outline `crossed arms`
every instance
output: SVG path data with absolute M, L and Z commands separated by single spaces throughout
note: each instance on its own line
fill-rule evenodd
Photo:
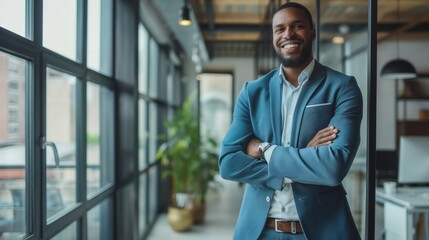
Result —
M 317 132 L 317 133 L 313 138 L 307 145 L 307 147 L 311 147 L 326 146 L 332 143 L 333 140 L 337 137 L 338 129 L 337 129 L 333 126 L 329 126 Z M 246 149 L 246 154 L 256 159 L 260 159 L 259 145 L 262 141 L 256 138 L 252 138 L 247 144 Z
M 274 150 L 269 164 L 265 161 L 258 160 L 259 156 L 258 146 L 261 140 L 267 142 L 271 139 L 257 139 L 257 132 L 271 129 L 258 129 L 259 125 L 255 125 L 257 118 L 265 114 L 255 115 L 255 109 L 251 109 L 255 103 L 250 101 L 251 97 L 245 87 L 238 98 L 234 113 L 234 119 L 229 130 L 224 139 L 219 160 L 220 173 L 223 178 L 251 184 L 258 186 L 279 190 L 285 176 L 295 182 L 320 185 L 333 186 L 340 184 L 348 172 L 360 142 L 360 124 L 362 116 L 362 101 L 360 92 L 354 79 L 341 87 L 341 94 L 335 98 L 335 108 L 332 116 L 325 126 L 331 127 L 320 127 L 319 132 L 312 133 L 306 146 L 298 147 L 291 147 L 277 146 Z

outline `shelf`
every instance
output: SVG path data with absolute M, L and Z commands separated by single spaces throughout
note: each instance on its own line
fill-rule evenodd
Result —
M 429 75 L 421 76 L 417 79 L 401 80 L 395 81 L 395 89 L 396 99 L 395 104 L 396 138 L 396 150 L 399 146 L 399 140 L 401 136 L 429 136 L 429 123 L 426 102 L 429 102 L 429 83 L 426 79 Z M 408 113 L 407 108 L 410 107 L 413 113 L 412 117 Z M 418 112 L 418 116 L 414 116 L 417 109 Z M 398 119 L 398 116 L 402 116 L 402 119 Z M 398 84 L 402 83 L 402 85 Z
M 408 96 L 404 96 L 402 97 L 398 97 L 397 100 L 412 100 L 421 101 L 419 100 L 424 101 L 429 101 L 429 96 L 422 96 L 416 97 Z
M 422 121 L 416 120 L 412 120 L 414 121 L 397 121 L 397 135 L 399 136 L 403 135 L 407 135 L 422 136 L 429 135 L 429 120 Z

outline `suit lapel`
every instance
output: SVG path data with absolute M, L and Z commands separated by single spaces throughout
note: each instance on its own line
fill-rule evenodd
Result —
M 297 102 L 295 110 L 293 123 L 292 128 L 293 132 L 291 141 L 296 147 L 299 140 L 299 135 L 304 111 L 307 104 L 317 87 L 323 82 L 326 77 L 326 69 L 316 61 L 313 72 L 310 77 L 310 78 L 304 86 Z
M 279 79 L 279 74 L 278 69 L 271 77 L 269 84 L 270 98 L 270 112 L 272 129 L 274 136 L 275 144 L 281 145 L 282 126 L 281 107 L 282 98 L 281 89 L 281 83 Z

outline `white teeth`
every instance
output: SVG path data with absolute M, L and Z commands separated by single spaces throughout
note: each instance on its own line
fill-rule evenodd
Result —
M 292 48 L 297 47 L 300 45 L 296 44 L 287 44 L 282 47 L 284 48 Z

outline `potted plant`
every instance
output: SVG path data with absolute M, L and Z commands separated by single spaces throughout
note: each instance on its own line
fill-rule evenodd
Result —
M 190 96 L 178 110 L 171 120 L 165 122 L 168 137 L 162 135 L 167 141 L 160 146 L 157 153 L 157 158 L 160 160 L 163 167 L 162 177 L 171 177 L 172 187 L 172 195 L 169 213 L 174 210 L 180 209 L 184 211 L 188 210 L 194 213 L 193 222 L 197 223 L 202 222 L 201 216 L 194 216 L 202 211 L 196 211 L 200 206 L 204 206 L 204 197 L 207 191 L 209 182 L 212 180 L 217 170 L 217 155 L 214 151 L 216 144 L 213 139 L 206 139 L 202 141 L 199 130 L 198 117 L 193 108 L 193 96 Z
M 192 208 L 193 212 L 193 217 L 194 223 L 199 224 L 204 223 L 205 213 L 205 197 L 207 192 L 209 188 L 209 183 L 213 181 L 214 177 L 218 171 L 218 166 L 217 162 L 218 156 L 216 149 L 217 147 L 217 143 L 212 137 L 208 137 L 201 142 L 199 147 L 200 155 L 199 160 L 195 161 L 196 172 L 195 173 L 195 182 L 193 182 L 193 190 L 194 196 Z

